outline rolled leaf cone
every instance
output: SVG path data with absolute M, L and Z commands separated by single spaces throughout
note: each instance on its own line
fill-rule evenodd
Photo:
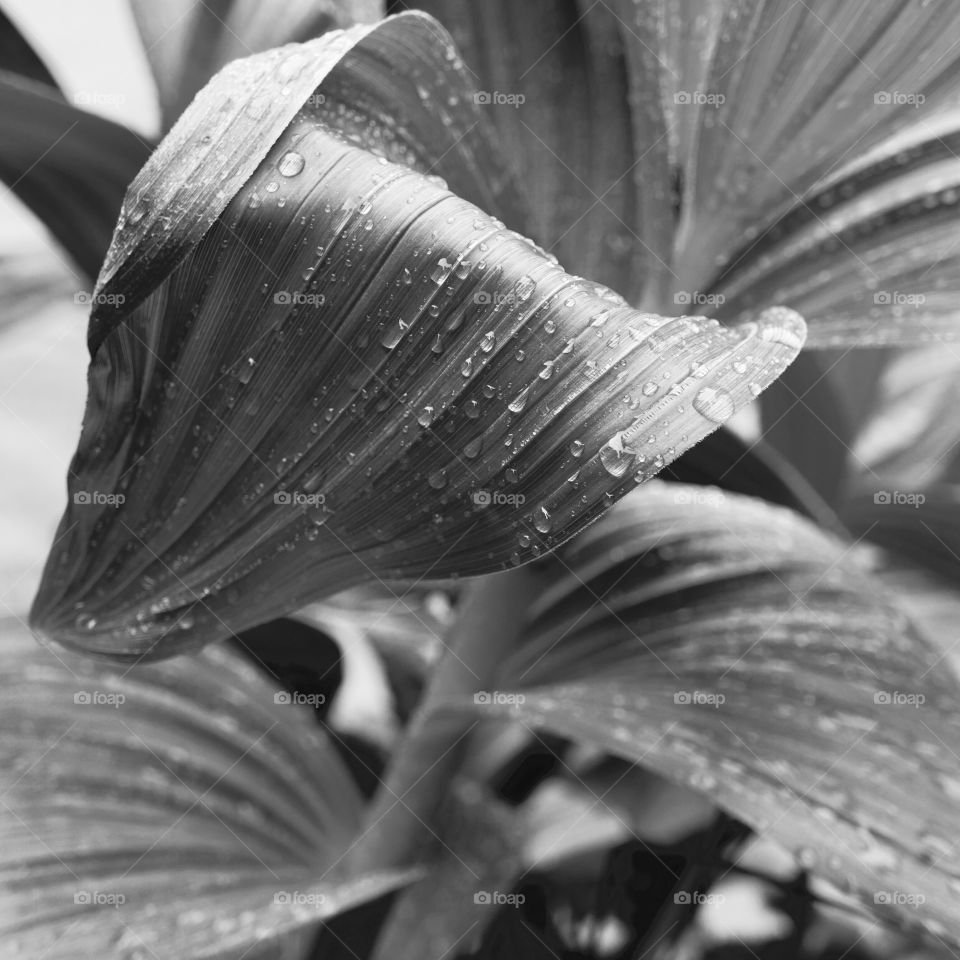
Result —
M 374 578 L 473 576 L 531 560 L 578 532 L 617 499 L 730 418 L 781 373 L 803 344 L 804 322 L 792 311 L 775 307 L 732 329 L 702 317 L 667 318 L 634 310 L 612 291 L 566 273 L 547 253 L 450 189 L 437 173 L 507 217 L 517 207 L 500 165 L 472 128 L 484 129 L 449 39 L 429 17 L 411 14 L 233 64 L 212 80 L 134 183 L 98 287 L 92 322 L 88 407 L 69 482 L 69 499 L 34 607 L 32 625 L 42 636 L 76 648 L 124 657 L 163 656 L 246 628 L 341 589 Z

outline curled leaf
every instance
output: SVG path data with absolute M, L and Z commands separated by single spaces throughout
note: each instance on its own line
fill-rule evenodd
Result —
M 802 865 L 889 921 L 956 942 L 960 937 L 956 906 L 960 880 L 956 866 L 960 795 L 955 746 L 960 728 L 956 683 L 938 664 L 940 659 L 849 559 L 850 548 L 787 511 L 731 495 L 704 502 L 702 488 L 654 484 L 633 495 L 556 556 L 556 580 L 534 609 L 528 643 L 502 664 L 498 696 L 460 705 L 464 710 L 513 720 L 598 745 L 703 793 L 739 819 L 786 845 Z
M 101 277 L 91 331 L 90 397 L 70 482 L 70 501 L 34 607 L 33 624 L 45 636 L 80 648 L 127 656 L 160 655 L 245 629 L 366 579 L 481 574 L 534 559 L 595 519 L 611 502 L 721 425 L 779 375 L 803 344 L 804 322 L 792 311 L 773 307 L 733 330 L 702 317 L 666 318 L 633 310 L 609 290 L 568 274 L 540 249 L 422 171 L 415 133 L 422 130 L 462 153 L 451 167 L 469 192 L 502 203 L 511 193 L 502 182 L 487 183 L 481 141 L 458 135 L 476 109 L 448 41 L 429 18 L 407 14 L 361 34 L 332 37 L 283 54 L 282 64 L 256 57 L 222 73 L 198 98 L 131 190 L 142 201 L 141 184 L 152 184 L 150 207 L 134 220 L 132 199 Z M 402 54 L 426 71 L 446 70 L 451 92 L 442 106 L 418 93 L 416 68 L 402 84 L 388 67 Z M 327 73 L 333 94 L 316 115 L 310 102 L 294 119 L 289 99 L 314 88 L 298 77 Z M 333 129 L 329 103 L 346 103 L 349 89 L 368 110 Z M 210 119 L 214 140 L 197 154 L 188 135 Z M 289 93 L 276 93 L 274 71 L 293 61 Z M 365 118 L 386 116 L 395 102 L 391 135 Z M 259 103 L 257 124 L 242 118 L 249 103 Z M 335 70 L 326 61 L 349 49 Z
M 356 832 L 361 799 L 334 749 L 313 722 L 312 711 L 295 703 L 247 660 L 226 647 L 210 647 L 195 659 L 121 668 L 38 647 L 9 621 L 4 626 L 5 671 L 0 682 L 0 722 L 5 733 L 0 748 L 0 926 L 4 957 L 151 956 L 159 958 L 265 956 L 282 941 L 307 935 L 324 918 L 403 883 L 401 874 L 349 877 L 334 868 Z

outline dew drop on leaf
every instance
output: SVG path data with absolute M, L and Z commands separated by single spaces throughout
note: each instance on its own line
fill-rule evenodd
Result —
M 533 522 L 536 529 L 541 533 L 548 533 L 551 529 L 553 523 L 551 515 L 545 507 L 541 505 L 534 510 Z
M 293 177 L 298 175 L 304 169 L 305 161 L 302 155 L 294 151 L 291 151 L 284 154 L 280 159 L 277 165 L 278 172 L 285 177 Z
M 508 410 L 513 413 L 521 413 L 525 406 L 529 395 L 530 387 L 525 387 L 508 405 Z
M 735 412 L 735 404 L 729 393 L 724 390 L 708 387 L 704 387 L 698 392 L 693 401 L 693 407 L 706 419 L 714 423 L 722 424 L 729 420 Z
M 530 299 L 536 287 L 536 281 L 528 275 L 524 275 L 518 280 L 514 286 L 514 293 L 518 301 L 522 303 Z

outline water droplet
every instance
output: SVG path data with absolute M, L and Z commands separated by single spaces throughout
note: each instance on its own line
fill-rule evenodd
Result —
M 443 489 L 447 483 L 447 475 L 445 470 L 440 470 L 431 474 L 428 478 L 428 482 L 431 487 L 438 490 Z
M 536 281 L 528 275 L 524 275 L 514 284 L 514 293 L 518 301 L 522 303 L 530 299 L 536 287 Z
M 642 394 L 648 397 L 654 395 L 658 389 L 658 385 L 652 381 L 647 381 L 642 388 Z
M 468 378 L 472 372 L 472 358 L 467 358 L 464 362 L 461 367 L 461 374 L 464 378 Z
M 295 151 L 284 153 L 277 165 L 277 169 L 280 174 L 285 177 L 293 177 L 299 175 L 304 168 L 305 161 L 303 156 Z
M 252 377 L 256 361 L 253 357 L 248 357 L 245 363 L 241 367 L 238 373 L 238 379 L 241 383 L 245 384 L 249 383 Z
M 482 447 L 482 437 L 478 437 L 464 445 L 463 452 L 464 456 L 469 459 L 473 459 L 477 457 L 481 451 Z
M 541 533 L 546 534 L 551 530 L 553 522 L 550 514 L 546 508 L 541 505 L 534 510 L 533 518 L 533 522 L 536 529 Z
M 725 390 L 705 387 L 698 392 L 693 401 L 693 407 L 706 419 L 717 424 L 722 424 L 729 420 L 735 412 L 735 405 L 731 396 Z
M 453 267 L 445 257 L 440 259 L 431 274 L 431 280 L 438 285 L 442 285 Z
M 480 349 L 485 353 L 492 351 L 495 345 L 495 331 L 488 331 L 483 337 L 480 343 Z
M 530 387 L 528 386 L 518 394 L 516 396 L 508 405 L 507 409 L 513 413 L 518 413 L 522 412 L 526 404 L 529 395 Z
M 426 428 L 430 426 L 433 421 L 434 415 L 434 406 L 425 406 L 418 417 L 418 424 L 422 427 Z
M 634 453 L 624 446 L 622 434 L 618 433 L 607 442 L 600 450 L 600 462 L 611 476 L 621 477 L 629 470 L 634 458 Z
M 575 457 L 580 457 L 584 448 L 583 442 L 579 440 L 573 440 L 569 448 L 571 454 Z
M 549 334 L 555 333 L 556 328 L 556 323 L 552 320 L 547 320 L 544 325 L 544 331 Z
M 410 325 L 401 319 L 397 319 L 396 321 L 387 325 L 383 332 L 381 339 L 381 344 L 387 349 L 394 349 L 400 341 Z

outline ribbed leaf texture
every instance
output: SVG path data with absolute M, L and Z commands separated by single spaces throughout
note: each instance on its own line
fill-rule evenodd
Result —
M 5 668 L 0 683 L 0 787 L 0 956 L 26 960 L 87 957 L 160 958 L 295 957 L 321 920 L 405 882 L 399 873 L 350 877 L 335 868 L 356 832 L 362 801 L 335 749 L 315 724 L 310 708 L 297 704 L 254 665 L 225 646 L 211 647 L 195 658 L 171 660 L 159 665 L 118 667 L 39 647 L 14 622 L 4 622 Z
M 429 174 L 426 157 L 447 157 L 432 168 L 508 217 L 514 192 L 481 135 L 484 128 L 449 39 L 424 15 L 411 15 L 234 63 L 208 86 L 136 180 L 99 282 L 90 332 L 92 358 L 86 419 L 69 482 L 70 501 L 34 607 L 34 625 L 43 635 L 73 646 L 123 656 L 164 655 L 271 619 L 318 597 L 369 579 L 479 574 L 532 560 L 585 526 L 617 499 L 722 424 L 780 374 L 803 344 L 804 322 L 792 311 L 773 307 L 731 330 L 703 317 L 667 318 L 634 310 L 610 290 L 565 273 L 552 258 Z

